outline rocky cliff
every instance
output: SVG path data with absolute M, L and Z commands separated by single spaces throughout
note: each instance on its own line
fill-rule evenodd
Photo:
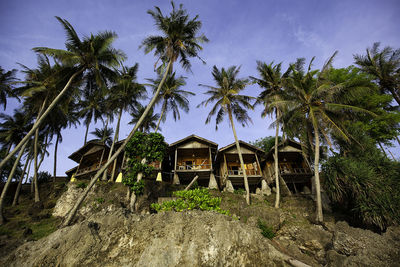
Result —
M 87 210 L 78 222 L 71 226 L 56 231 L 50 235 L 37 241 L 27 242 L 1 261 L 2 266 L 308 266 L 400 266 L 400 227 L 391 227 L 382 235 L 366 230 L 350 227 L 346 222 L 336 222 L 327 215 L 328 223 L 317 225 L 310 222 L 311 212 L 308 206 L 312 201 L 302 197 L 286 199 L 279 210 L 273 209 L 263 197 L 253 197 L 253 204 L 249 207 L 243 204 L 244 200 L 241 195 L 215 192 L 222 197 L 224 205 L 231 207 L 236 217 L 227 216 L 212 212 L 193 211 L 185 212 L 167 212 L 156 214 L 132 214 L 120 205 L 105 202 L 91 210 Z M 275 229 L 276 235 L 271 241 L 260 234 L 257 222 L 261 218 Z M 64 194 L 71 194 L 71 189 Z M 111 189 L 108 194 L 114 194 Z

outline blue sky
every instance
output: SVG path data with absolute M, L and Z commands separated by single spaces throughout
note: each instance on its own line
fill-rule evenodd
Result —
M 251 1 L 205 0 L 189 1 L 180 1 L 192 16 L 198 14 L 203 26 L 201 30 L 210 40 L 204 47 L 200 55 L 208 64 L 204 65 L 197 59 L 192 59 L 192 73 L 188 73 L 176 66 L 177 75 L 187 76 L 187 89 L 197 94 L 190 98 L 190 110 L 188 114 L 181 114 L 181 120 L 174 122 L 171 115 L 161 127 L 167 142 L 172 143 L 191 134 L 195 134 L 216 142 L 221 147 L 233 142 L 233 135 L 226 119 L 216 132 L 214 123 L 207 125 L 203 124 L 210 108 L 195 108 L 205 97 L 203 93 L 205 89 L 198 86 L 199 83 L 213 85 L 211 71 L 213 64 L 218 67 L 241 66 L 240 77 L 256 76 L 256 60 L 282 62 L 285 66 L 299 57 L 305 57 L 307 61 L 316 56 L 314 67 L 319 68 L 336 50 L 340 51 L 334 62 L 334 67 L 347 67 L 353 63 L 353 55 L 365 53 L 365 49 L 378 41 L 384 46 L 400 47 L 400 2 L 385 0 L 367 1 L 331 1 L 323 0 L 315 1 L 263 0 Z M 87 1 L 22 1 L 0 1 L 0 65 L 7 70 L 14 68 L 18 69 L 17 61 L 32 68 L 36 67 L 36 57 L 31 48 L 39 46 L 64 48 L 65 37 L 62 27 L 53 16 L 59 16 L 69 21 L 80 36 L 105 30 L 115 31 L 119 36 L 114 45 L 117 49 L 121 49 L 129 56 L 124 65 L 132 66 L 135 62 L 139 63 L 138 81 L 144 83 L 146 78 L 156 78 L 153 67 L 156 58 L 151 54 L 146 54 L 138 48 L 144 37 L 157 33 L 151 17 L 145 12 L 157 5 L 166 14 L 170 9 L 170 1 L 143 0 Z M 66 157 L 82 146 L 85 130 L 83 126 L 63 131 L 63 142 L 59 147 L 59 161 L 57 174 L 62 175 L 76 164 Z M 236 126 L 239 138 L 245 141 L 251 141 L 275 133 L 269 126 L 272 120 L 260 117 L 261 108 L 259 107 L 249 113 L 254 123 L 247 127 Z M 124 114 L 121 125 L 121 137 L 126 137 L 133 126 L 127 124 L 130 120 L 128 115 Z M 50 157 L 43 164 L 42 169 L 52 172 L 53 156 L 53 148 L 50 148 Z M 256 86 L 250 86 L 244 92 L 255 97 L 261 90 Z M 18 104 L 11 101 L 6 111 L 9 114 Z M 399 148 L 389 148 L 399 157 L 400 153 Z M 94 130 L 95 125 L 91 124 L 90 131 Z

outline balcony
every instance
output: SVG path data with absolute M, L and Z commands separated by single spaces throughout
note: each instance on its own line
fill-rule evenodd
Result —
M 261 173 L 260 172 L 253 169 L 249 169 L 245 171 L 248 176 L 261 176 Z M 243 171 L 241 170 L 228 170 L 228 175 L 241 176 L 243 176 Z
M 178 164 L 177 169 L 178 170 L 183 170 L 181 171 L 188 170 L 207 170 L 211 169 L 211 164 L 203 164 L 199 165 L 193 164 L 189 165 L 183 164 Z

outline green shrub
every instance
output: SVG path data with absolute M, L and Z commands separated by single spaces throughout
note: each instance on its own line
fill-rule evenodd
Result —
M 258 226 L 261 230 L 261 234 L 265 237 L 269 239 L 271 239 L 275 237 L 275 232 L 272 226 L 267 225 L 265 222 L 260 219 L 258 219 Z
M 83 182 L 81 182 L 77 184 L 76 187 L 76 188 L 80 188 L 83 189 L 87 187 L 87 183 Z
M 236 194 L 243 195 L 247 192 L 242 188 L 237 188 L 239 189 L 235 189 L 234 192 Z
M 100 197 L 101 198 L 97 198 L 94 200 L 100 204 L 104 203 L 105 201 L 105 199 Z
M 144 190 L 145 184 L 144 180 L 139 180 L 141 181 L 136 182 L 135 181 L 131 187 L 131 191 L 135 193 L 136 196 L 142 195 Z
M 212 197 L 207 189 L 202 189 L 198 188 L 193 190 L 183 191 L 177 191 L 172 194 L 179 198 L 171 201 L 167 201 L 161 204 L 155 203 L 151 204 L 151 208 L 158 212 L 163 211 L 175 211 L 180 212 L 186 210 L 194 210 L 194 209 L 210 211 L 215 211 L 222 214 L 229 215 L 229 211 L 220 208 L 221 198 L 219 197 Z

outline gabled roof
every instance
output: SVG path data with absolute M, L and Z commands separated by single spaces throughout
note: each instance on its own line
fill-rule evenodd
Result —
M 69 158 L 74 161 L 79 163 L 82 156 L 93 147 L 96 146 L 100 146 L 105 147 L 109 149 L 107 145 L 106 145 L 102 142 L 96 139 L 97 140 L 91 140 L 89 141 L 83 146 L 76 151 L 71 154 L 68 158 Z
M 196 135 L 193 134 L 189 136 L 175 142 L 171 144 L 170 143 L 170 147 L 173 147 L 179 145 L 177 144 L 182 144 L 190 141 L 195 140 L 201 143 L 204 143 L 213 147 L 215 148 L 219 147 L 217 146 L 219 145 L 207 139 L 200 137 Z
M 260 148 L 250 144 L 241 140 L 239 140 L 240 147 L 241 146 L 243 146 L 249 148 L 251 150 L 263 153 L 265 152 Z M 219 152 L 222 152 L 231 149 L 231 148 L 236 146 L 236 144 L 234 141 L 233 143 L 219 149 Z
M 300 150 L 302 150 L 302 148 L 301 143 L 298 142 L 293 140 L 287 139 L 284 140 L 284 141 L 278 144 L 278 152 L 280 148 L 287 146 L 291 146 Z M 267 160 L 274 152 L 274 149 L 275 147 L 274 145 L 266 155 Z

